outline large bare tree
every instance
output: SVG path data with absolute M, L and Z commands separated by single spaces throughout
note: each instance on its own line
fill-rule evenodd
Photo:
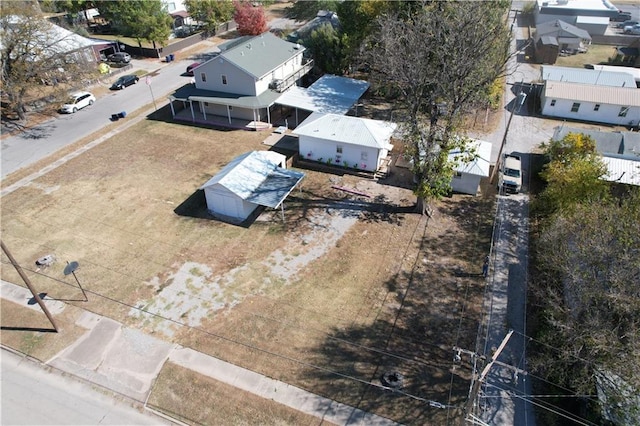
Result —
M 404 138 L 413 161 L 413 171 L 417 181 L 415 192 L 418 200 L 417 207 L 421 213 L 429 213 L 429 202 L 449 192 L 454 165 L 449 161 L 449 152 L 454 149 L 465 150 L 466 141 L 457 134 L 463 113 L 481 103 L 485 104 L 492 84 L 503 75 L 509 54 L 510 31 L 505 20 L 509 3 L 504 1 L 423 1 L 419 2 L 399 2 L 395 9 L 378 19 L 378 30 L 365 46 L 372 69 L 372 80 L 398 95 L 395 100 L 404 106 L 407 115 L 400 118 Z
M 16 114 L 22 122 L 26 120 L 26 101 L 29 94 L 38 94 L 43 83 L 56 83 L 67 79 L 80 80 L 86 75 L 94 71 L 92 51 L 88 48 L 79 44 L 74 34 L 53 25 L 43 17 L 36 2 L 22 1 L 4 2 L 0 14 L 0 57 L 2 65 L 2 79 L 3 109 Z M 62 85 L 52 90 L 51 96 L 60 95 L 66 90 Z

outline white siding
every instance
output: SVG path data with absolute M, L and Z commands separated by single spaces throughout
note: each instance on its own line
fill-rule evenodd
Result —
M 480 176 L 463 173 L 458 173 L 452 178 L 451 185 L 453 191 L 459 193 L 463 193 L 467 194 L 476 195 L 478 190 L 481 178 Z
M 207 206 L 207 208 L 212 214 L 217 215 L 224 216 L 239 220 L 244 220 L 259 206 L 245 201 L 240 198 L 220 185 L 215 185 L 204 189 Z
M 562 99 L 555 99 L 555 105 L 551 106 L 553 99 L 542 96 L 541 100 L 542 108 L 542 114 L 548 116 L 604 123 L 627 126 L 630 125 L 637 125 L 640 121 L 640 107 L 634 106 L 630 107 L 625 117 L 619 116 L 622 106 L 601 103 L 597 111 L 595 110 L 596 102 L 578 101 Z M 575 102 L 580 104 L 578 112 L 572 112 L 572 108 Z M 631 91 L 637 89 L 627 89 Z
M 253 77 L 240 70 L 222 58 L 215 59 L 204 64 L 197 68 L 194 73 L 197 88 L 207 90 L 253 96 L 257 95 L 256 81 Z M 202 80 L 204 74 L 206 81 Z M 223 82 L 223 76 L 226 78 Z
M 346 163 L 352 168 L 354 164 L 358 164 L 359 169 L 375 171 L 386 156 L 386 149 L 382 157 L 380 150 L 374 148 L 343 143 L 301 135 L 299 138 L 299 152 L 300 158 L 317 161 L 322 157 L 322 162 L 326 163 L 327 159 L 331 158 L 334 164 L 344 165 Z M 337 153 L 337 146 L 342 147 L 342 154 Z M 337 156 L 340 156 L 340 162 L 336 163 Z

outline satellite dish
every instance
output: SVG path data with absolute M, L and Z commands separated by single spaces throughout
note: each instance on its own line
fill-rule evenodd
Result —
M 70 263 L 67 263 L 67 265 L 64 270 L 64 275 L 68 275 L 71 274 L 76 271 L 79 266 L 79 263 L 76 261 L 74 261 Z

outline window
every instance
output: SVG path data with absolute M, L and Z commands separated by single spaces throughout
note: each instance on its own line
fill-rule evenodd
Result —
M 620 117 L 626 117 L 630 107 L 621 107 L 621 108 L 618 115 Z
M 578 112 L 580 105 L 580 103 L 574 102 L 571 109 L 571 112 Z
M 230 111 L 233 110 L 233 106 L 228 106 L 228 110 Z
M 208 102 L 204 102 L 204 106 L 207 107 L 209 106 L 209 103 Z
M 601 104 L 595 104 L 594 109 L 594 111 L 599 111 L 600 105 Z
M 555 106 L 556 102 L 555 98 L 554 100 L 553 98 L 550 103 L 550 106 L 553 107 Z
M 361 159 L 362 161 L 366 161 L 368 158 L 368 153 L 366 151 L 362 151 L 361 154 Z
M 225 85 L 227 84 L 227 79 L 226 75 L 223 75 L 221 76 L 222 80 L 222 84 Z
M 456 172 L 453 177 L 455 179 L 461 179 L 462 177 L 462 173 L 460 172 Z
M 343 153 L 343 147 L 341 146 L 337 146 L 336 149 L 336 153 L 341 154 Z
M 203 71 L 203 73 L 201 73 L 201 78 L 202 82 L 206 82 L 206 75 Z

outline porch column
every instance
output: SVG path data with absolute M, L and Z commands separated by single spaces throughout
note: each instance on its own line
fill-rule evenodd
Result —
M 190 99 L 189 101 L 190 109 L 191 112 L 192 122 L 195 122 L 195 116 L 193 108 L 193 103 Z
M 202 111 L 204 120 L 206 121 L 206 111 L 204 106 L 204 102 L 202 101 L 201 100 L 199 104 L 201 111 Z
M 175 118 L 175 112 L 173 104 L 173 99 L 170 99 L 170 107 L 172 114 L 172 118 Z
M 228 117 L 228 121 L 230 125 L 232 124 L 230 112 L 229 107 L 229 105 L 226 105 L 227 113 Z
M 269 124 L 271 124 L 270 111 L 270 107 L 269 105 L 266 109 L 267 113 L 267 120 Z

